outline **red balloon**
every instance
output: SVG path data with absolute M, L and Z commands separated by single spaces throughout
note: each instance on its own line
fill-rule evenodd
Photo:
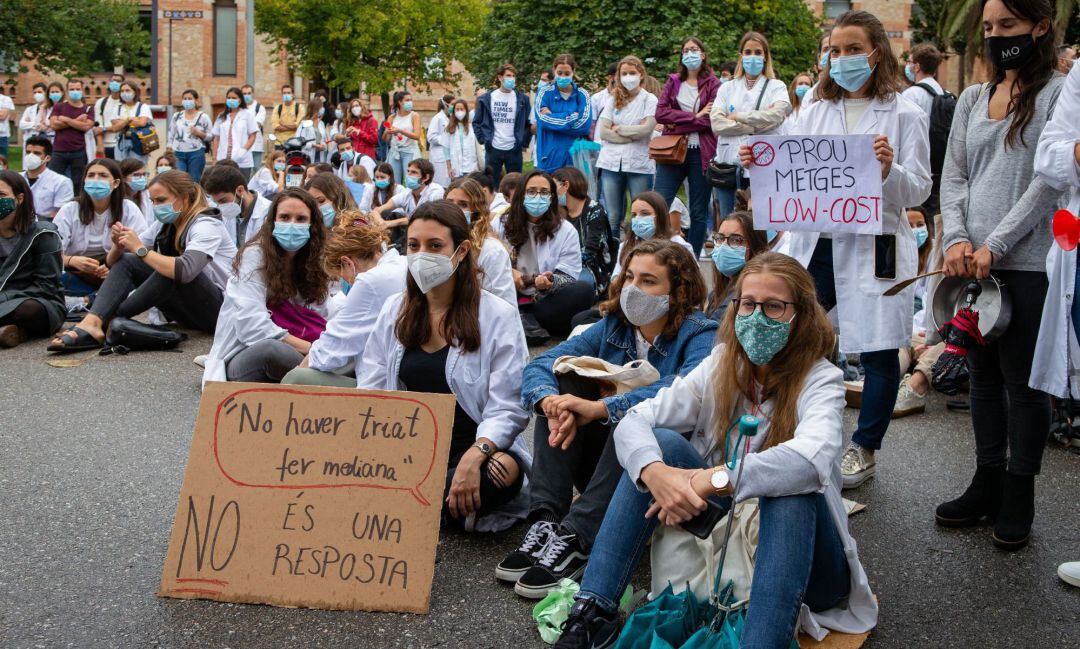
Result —
M 1078 243 L 1080 243 L 1080 218 L 1074 215 L 1066 209 L 1060 209 L 1055 214 L 1053 219 L 1052 228 L 1053 236 L 1060 247 L 1067 251 L 1071 251 L 1077 248 Z

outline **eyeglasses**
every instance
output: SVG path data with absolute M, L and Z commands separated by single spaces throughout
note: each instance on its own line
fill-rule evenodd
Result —
M 726 242 L 733 247 L 743 247 L 746 243 L 746 239 L 740 235 L 732 235 L 726 236 L 719 233 L 713 234 L 713 240 L 716 245 L 721 245 Z
M 701 53 L 700 49 L 696 47 L 687 47 L 682 50 L 682 53 L 685 54 L 693 52 L 696 53 Z
M 544 198 L 550 198 L 552 194 L 549 189 L 540 189 L 530 188 L 525 190 L 525 196 L 529 198 L 543 197 Z
M 789 306 L 793 306 L 797 303 L 778 300 L 767 300 L 763 302 L 757 302 L 748 298 L 735 298 L 731 300 L 733 305 L 737 310 L 737 314 L 741 316 L 749 316 L 753 314 L 760 308 L 767 318 L 774 320 L 778 320 L 784 316 L 787 311 Z

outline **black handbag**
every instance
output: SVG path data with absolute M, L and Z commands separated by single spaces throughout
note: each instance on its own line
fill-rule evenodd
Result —
M 721 163 L 714 160 L 709 163 L 706 173 L 706 178 L 712 187 L 723 189 L 746 189 L 749 185 L 749 178 L 745 175 L 739 183 L 737 173 L 738 165 L 730 163 Z M 769 79 L 761 77 L 762 83 L 754 110 L 759 110 Z
M 131 351 L 154 351 L 175 349 L 183 341 L 187 339 L 187 335 L 165 327 L 146 324 L 135 320 L 119 317 L 112 320 L 106 335 L 105 347 L 100 354 L 105 355 L 114 353 L 123 355 Z

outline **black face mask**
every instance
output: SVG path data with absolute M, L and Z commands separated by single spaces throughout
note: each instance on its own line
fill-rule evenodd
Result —
M 1036 42 L 1031 33 L 1014 36 L 993 36 L 985 38 L 986 46 L 986 55 L 995 68 L 1005 70 L 1017 69 L 1026 63 L 1035 52 Z

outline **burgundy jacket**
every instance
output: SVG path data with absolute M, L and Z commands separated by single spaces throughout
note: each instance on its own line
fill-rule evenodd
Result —
M 677 73 L 671 73 L 663 88 L 657 106 L 655 117 L 657 123 L 665 125 L 664 134 L 681 134 L 698 133 L 703 172 L 715 155 L 717 138 L 712 132 L 710 117 L 706 115 L 699 117 L 680 108 L 677 98 L 682 82 Z M 719 79 L 710 72 L 698 78 L 699 99 L 698 110 L 714 100 L 720 85 Z

